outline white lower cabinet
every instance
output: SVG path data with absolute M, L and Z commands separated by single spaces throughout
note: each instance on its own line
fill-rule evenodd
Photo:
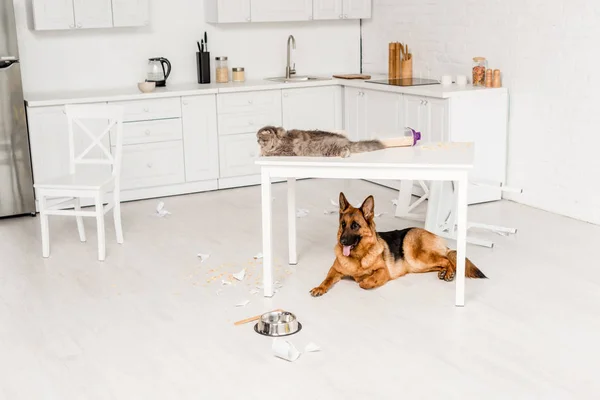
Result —
M 219 166 L 216 101 L 215 95 L 203 95 L 197 96 L 184 97 L 181 101 L 182 107 L 183 135 L 184 143 L 185 165 L 185 174 L 187 182 L 217 179 L 219 175 Z
M 123 154 L 121 178 L 121 185 L 123 190 L 153 187 L 166 185 L 179 184 L 185 182 L 184 158 L 183 153 L 183 141 L 170 141 L 172 142 L 155 143 L 123 146 Z
M 404 95 L 404 107 L 405 125 L 423 133 L 421 143 L 446 141 L 449 140 L 448 135 L 448 100 L 414 96 L 410 95 Z
M 254 164 L 259 156 L 260 152 L 255 133 L 246 133 L 248 134 L 228 135 L 220 136 L 219 141 L 219 154 L 220 176 L 222 178 L 252 175 L 260 173 L 260 168 Z

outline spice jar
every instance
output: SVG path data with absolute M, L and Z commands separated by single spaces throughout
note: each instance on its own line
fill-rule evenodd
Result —
M 228 58 L 223 56 L 221 57 L 215 57 L 216 77 L 216 82 L 219 83 L 227 83 L 229 80 L 228 62 Z
M 502 87 L 501 80 L 501 73 L 499 69 L 495 69 L 493 72 L 493 80 L 492 87 L 497 88 L 498 88 Z
M 492 69 L 487 69 L 485 79 L 485 87 L 490 88 L 492 87 Z
M 487 60 L 483 57 L 473 57 L 473 86 L 485 86 L 485 77 L 487 66 Z
M 245 80 L 245 71 L 243 67 L 236 67 L 232 68 L 232 81 L 235 82 L 244 82 Z

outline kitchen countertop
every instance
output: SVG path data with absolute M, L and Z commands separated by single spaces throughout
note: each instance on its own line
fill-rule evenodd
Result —
M 210 94 L 294 88 L 330 86 L 341 86 L 359 88 L 437 98 L 448 98 L 461 95 L 466 95 L 480 91 L 501 90 L 506 90 L 506 88 L 487 88 L 475 87 L 471 85 L 461 86 L 454 84 L 449 86 L 431 85 L 406 87 L 392 86 L 367 82 L 363 80 L 334 79 L 285 83 L 265 80 L 251 80 L 239 83 L 231 82 L 223 84 L 212 83 L 208 84 L 191 83 L 187 84 L 170 84 L 166 87 L 156 89 L 150 93 L 141 93 L 135 84 L 130 87 L 101 90 L 90 90 L 57 92 L 25 93 L 25 99 L 28 107 L 39 107 L 69 104 L 86 103 L 110 101 L 125 101 Z M 385 79 L 385 76 L 372 76 L 371 80 L 380 79 Z

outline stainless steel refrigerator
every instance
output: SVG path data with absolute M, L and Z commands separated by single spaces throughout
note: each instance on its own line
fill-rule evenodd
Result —
M 0 0 L 0 217 L 23 214 L 34 213 L 35 207 L 29 141 L 21 77 L 21 66 L 19 58 L 13 0 Z

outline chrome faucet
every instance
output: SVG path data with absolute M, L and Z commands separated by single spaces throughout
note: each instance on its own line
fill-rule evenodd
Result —
M 290 76 L 296 74 L 295 66 L 295 62 L 293 68 L 291 66 L 291 51 L 290 44 L 292 44 L 294 50 L 295 48 L 296 50 L 296 43 L 295 39 L 293 35 L 288 36 L 287 47 L 287 56 L 286 75 L 286 79 L 288 79 L 292 77 Z

